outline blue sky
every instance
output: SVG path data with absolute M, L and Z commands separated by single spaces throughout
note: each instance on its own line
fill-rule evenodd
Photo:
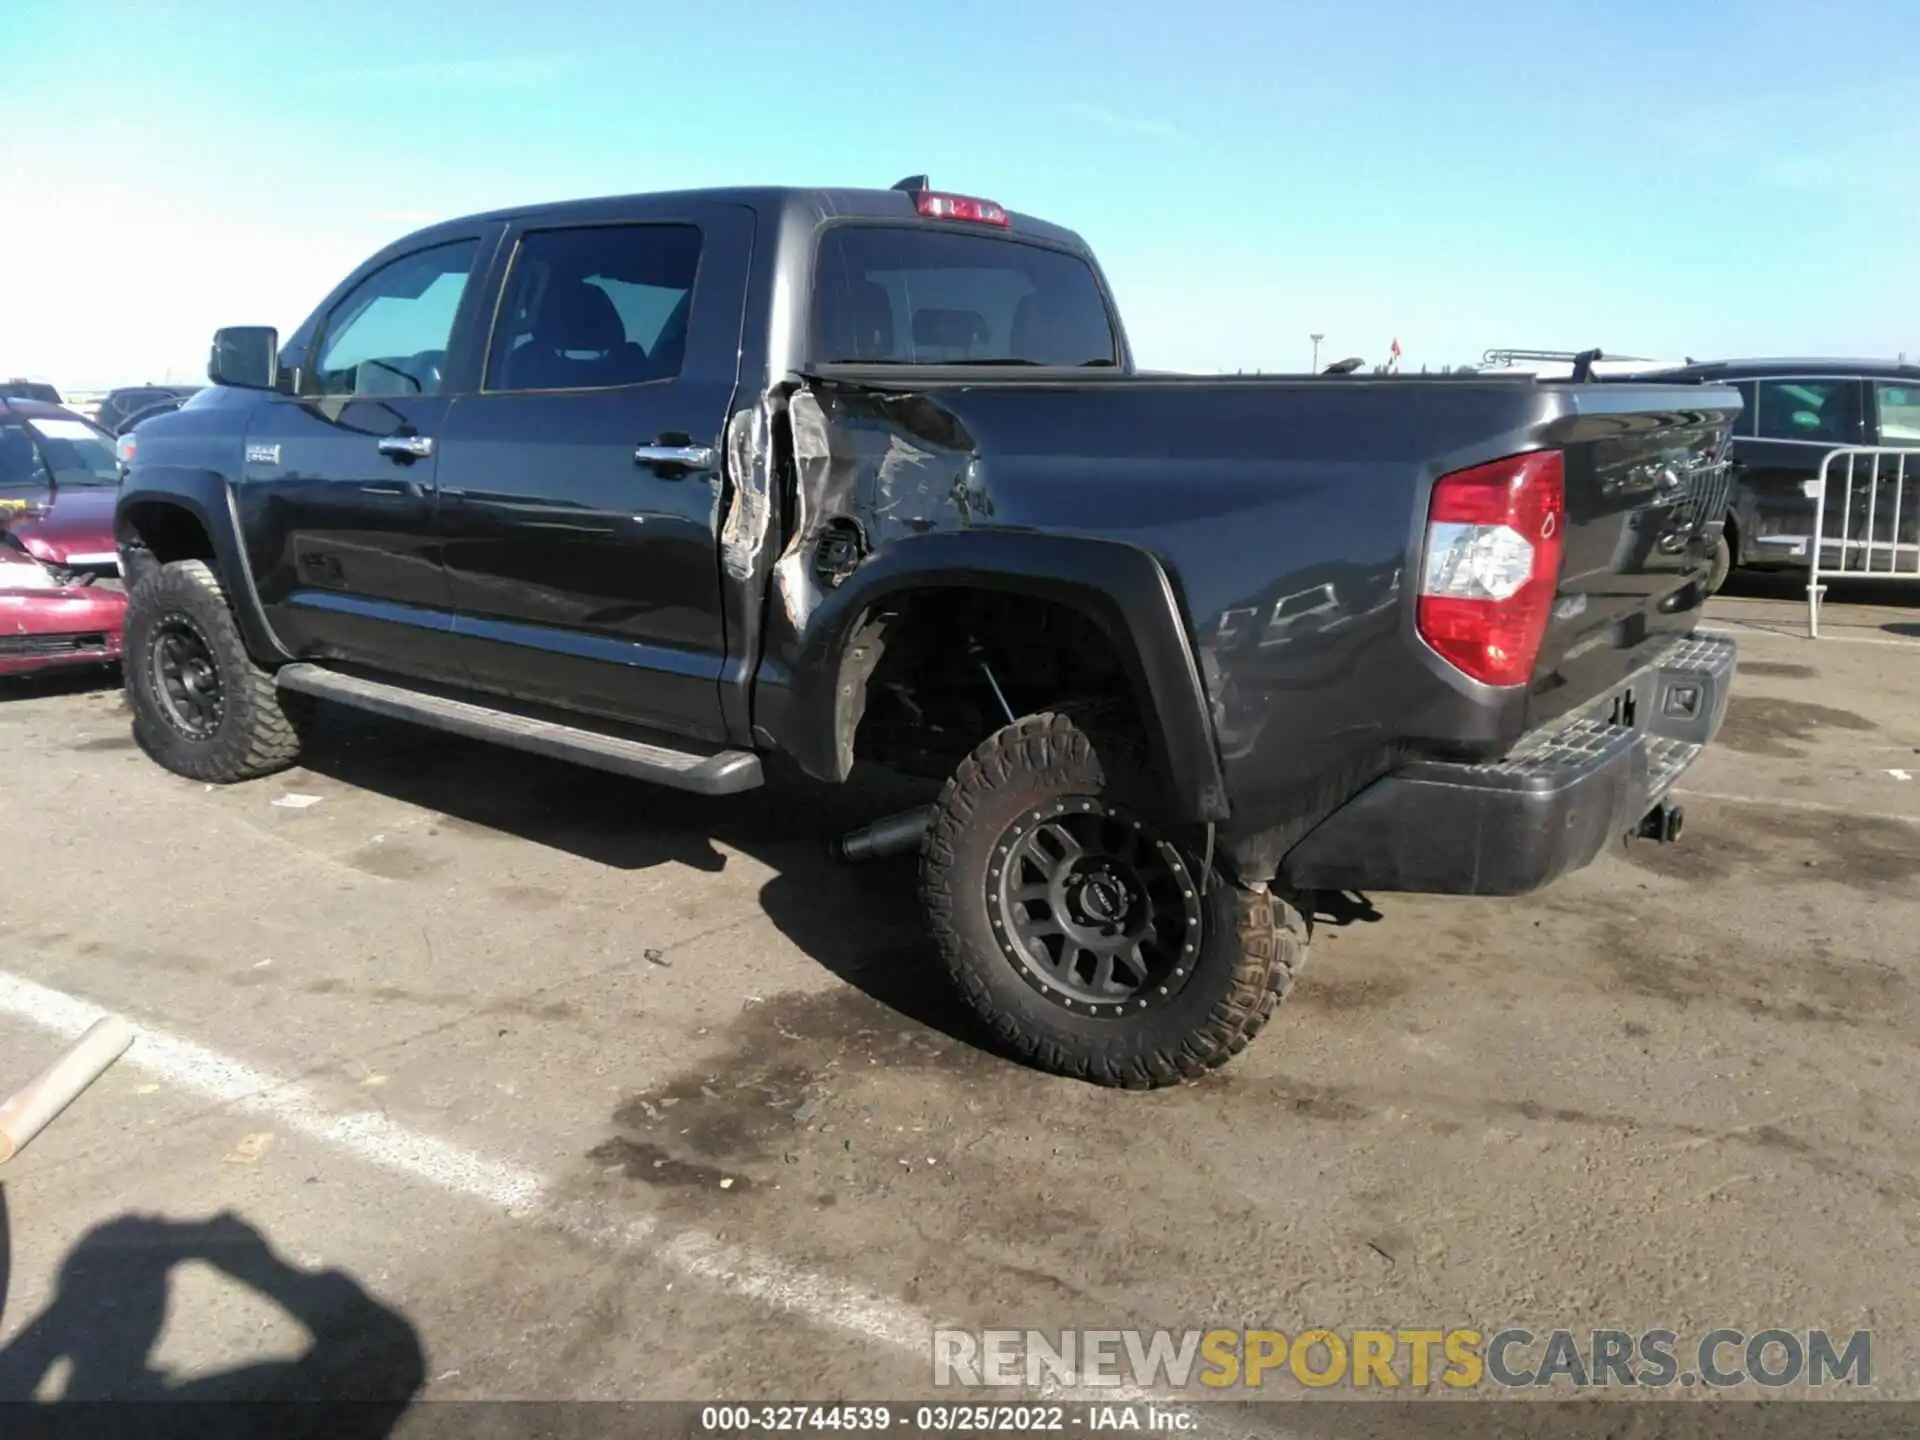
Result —
M 346 0 L 316 6 L 221 0 L 11 0 L 0 40 L 0 373 L 46 375 L 72 386 L 196 375 L 215 324 L 259 322 L 290 328 L 364 254 L 425 220 L 526 201 L 725 183 L 887 184 L 910 172 L 1079 228 L 1103 256 L 1143 363 L 1173 369 L 1304 368 L 1316 329 L 1326 358 L 1381 359 L 1397 335 L 1409 366 L 1471 361 L 1489 346 L 1587 347 L 1660 358 L 1746 354 L 1920 354 L 1918 28 L 1912 0 L 1841 3 L 1441 0 L 1299 5 L 1251 0 L 769 4 Z

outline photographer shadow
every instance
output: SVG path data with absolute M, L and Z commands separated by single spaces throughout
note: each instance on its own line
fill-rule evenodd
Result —
M 388 1436 L 425 1381 L 426 1353 L 412 1324 L 341 1270 L 307 1271 L 275 1252 L 261 1232 L 230 1211 L 203 1222 L 128 1215 L 101 1224 L 79 1239 L 62 1263 L 54 1296 L 0 1351 L 0 1405 L 29 1403 L 59 1370 L 67 1372 L 59 1400 L 37 1402 L 62 1433 L 167 1435 L 325 1435 L 367 1440 Z M 310 1345 L 298 1357 L 260 1361 L 179 1379 L 153 1367 L 152 1356 L 167 1317 L 174 1268 L 191 1260 L 207 1264 L 277 1305 L 306 1330 Z M 0 1275 L 6 1269 L 4 1195 L 0 1192 Z

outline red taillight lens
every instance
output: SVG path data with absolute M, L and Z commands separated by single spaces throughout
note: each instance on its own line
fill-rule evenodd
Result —
M 1556 594 L 1564 544 L 1565 516 L 1563 460 L 1558 450 L 1514 456 L 1440 478 L 1432 493 L 1418 605 L 1418 631 L 1429 646 L 1468 676 L 1491 686 L 1517 685 L 1530 678 Z
M 924 217 L 946 220 L 965 221 L 1007 227 L 1011 222 L 1005 209 L 995 202 L 977 198 L 939 192 L 921 191 L 915 194 L 916 209 Z

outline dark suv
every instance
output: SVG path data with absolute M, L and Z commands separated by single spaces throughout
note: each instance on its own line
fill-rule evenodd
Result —
M 1733 432 L 1733 486 L 1711 586 L 1716 589 L 1733 567 L 1792 568 L 1808 566 L 1818 510 L 1811 489 L 1824 456 L 1839 446 L 1920 447 L 1920 366 L 1895 362 L 1822 359 L 1758 359 L 1701 363 L 1657 375 L 1658 380 L 1691 379 L 1733 386 L 1746 403 Z
M 176 408 L 201 387 L 187 385 L 148 386 L 115 388 L 100 403 L 96 416 L 97 423 L 113 435 L 120 435 L 134 420 Z

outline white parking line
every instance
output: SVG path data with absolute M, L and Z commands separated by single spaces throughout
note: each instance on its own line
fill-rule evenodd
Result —
M 693 1230 L 667 1230 L 647 1216 L 612 1226 L 579 1203 L 560 1200 L 545 1176 L 418 1132 L 373 1112 L 337 1113 L 309 1088 L 136 1021 L 137 1035 L 123 1062 L 225 1107 L 269 1118 L 286 1130 L 325 1143 L 367 1163 L 598 1245 L 624 1248 L 729 1294 L 768 1305 L 807 1321 L 925 1359 L 930 1365 L 934 1318 L 914 1307 L 863 1288 L 797 1268 L 780 1260 Z M 99 1006 L 0 970 L 0 1013 L 71 1041 L 105 1013 Z M 1180 1397 L 1128 1386 L 1047 1387 L 1046 1398 L 1127 1404 L 1152 1399 L 1180 1403 Z
M 164 1031 L 137 1024 L 138 1036 L 123 1061 L 206 1099 L 275 1121 L 287 1130 L 344 1150 L 363 1161 L 519 1217 L 539 1218 L 583 1239 L 648 1252 L 674 1269 L 740 1295 L 768 1303 L 824 1325 L 895 1347 L 929 1352 L 933 1320 L 918 1311 L 854 1287 L 799 1271 L 771 1258 L 691 1232 L 661 1236 L 654 1221 L 645 1217 L 613 1227 L 591 1217 L 576 1203 L 555 1202 L 549 1182 L 541 1175 L 416 1131 L 373 1112 L 332 1112 L 308 1086 L 261 1070 Z M 8 973 L 0 971 L 0 1012 L 66 1038 L 76 1037 L 105 1012 L 90 1003 Z
M 1868 811 L 1849 805 L 1697 790 L 1683 787 L 1675 787 L 1672 793 L 1684 798 L 1747 806 L 1777 808 L 1818 813 L 1830 813 L 1856 819 L 1868 819 L 1920 825 L 1920 815 L 1881 811 Z

